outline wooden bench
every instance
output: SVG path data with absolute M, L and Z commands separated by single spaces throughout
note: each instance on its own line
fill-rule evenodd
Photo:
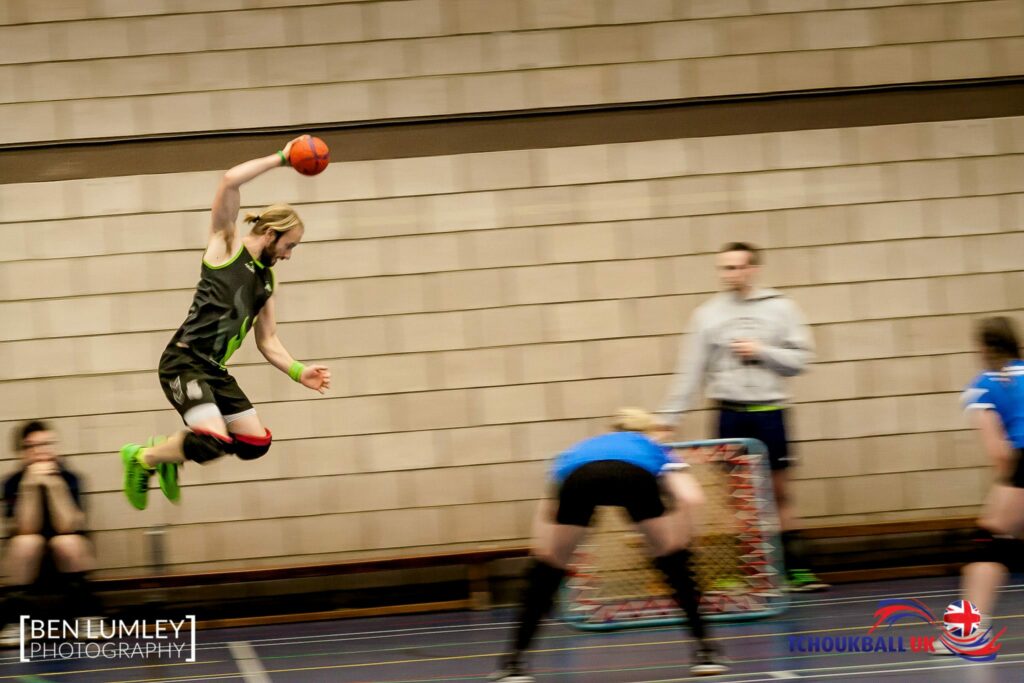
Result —
M 962 541 L 976 525 L 976 517 L 953 517 L 938 519 L 808 528 L 803 531 L 804 538 L 815 550 L 812 554 L 823 580 L 833 583 L 838 583 L 948 575 L 957 573 L 967 559 Z M 847 550 L 836 552 L 841 566 L 844 552 L 855 560 L 856 554 L 882 557 L 886 555 L 903 557 L 903 561 L 889 566 L 858 568 L 830 569 L 823 565 L 829 554 L 826 547 L 830 546 L 846 546 Z M 913 561 L 915 557 L 933 558 L 939 554 L 939 561 L 920 564 Z M 847 561 L 846 565 L 856 565 L 857 561 Z
M 289 580 L 403 570 L 462 566 L 467 589 L 465 598 L 370 607 L 357 607 L 309 612 L 208 620 L 202 624 L 202 628 L 213 628 L 437 611 L 470 609 L 481 610 L 489 608 L 492 602 L 491 565 L 495 561 L 528 556 L 528 548 L 524 546 L 506 546 L 433 554 L 357 559 L 319 564 L 165 574 L 99 579 L 95 585 L 100 592 L 120 592 L 202 587 L 253 582 Z M 941 519 L 808 528 L 802 533 L 817 556 L 856 557 L 861 553 L 891 554 L 898 557 L 914 544 L 904 542 L 900 535 L 918 539 L 918 547 L 933 554 L 946 552 L 946 539 L 965 536 L 975 525 L 975 518 L 958 517 Z M 957 572 L 965 557 L 950 556 L 948 560 L 924 564 L 904 563 L 865 568 L 830 568 L 819 565 L 823 580 L 835 583 L 947 575 Z M 821 552 L 830 544 L 844 546 L 840 552 Z
M 174 573 L 98 579 L 94 582 L 97 590 L 103 592 L 148 591 L 212 586 L 253 582 L 291 580 L 389 571 L 443 567 L 464 567 L 467 590 L 466 598 L 371 607 L 337 609 L 305 613 L 205 620 L 201 628 L 216 628 L 394 614 L 467 609 L 482 610 L 491 607 L 490 564 L 497 560 L 527 557 L 529 549 L 524 546 L 507 546 L 434 554 L 345 560 L 331 563 L 187 573 Z

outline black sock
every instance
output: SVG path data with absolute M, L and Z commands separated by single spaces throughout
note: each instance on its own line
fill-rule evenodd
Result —
M 20 615 L 29 615 L 32 607 L 27 590 L 25 586 L 11 586 L 7 592 L 3 604 L 3 614 L 0 622 L 8 624 L 20 624 Z
M 519 618 L 519 625 L 516 632 L 513 652 L 509 659 L 511 663 L 518 663 L 521 653 L 527 650 L 539 626 L 540 622 L 550 609 L 553 603 L 554 597 L 567 571 L 548 564 L 536 558 L 526 574 L 527 586 L 524 592 Z
M 86 617 L 99 616 L 101 612 L 100 602 L 93 591 L 91 583 L 83 572 L 66 573 L 66 591 L 72 616 L 77 617 Z
M 667 583 L 673 591 L 673 597 L 686 615 L 693 637 L 699 641 L 703 648 L 706 637 L 706 632 L 699 606 L 701 596 L 692 567 L 692 553 L 687 549 L 682 549 L 665 556 L 655 558 L 654 563 L 657 568 L 665 577 Z
M 803 542 L 799 531 L 793 530 L 781 532 L 781 536 L 784 564 L 787 571 L 792 571 L 798 569 L 809 569 L 803 550 Z

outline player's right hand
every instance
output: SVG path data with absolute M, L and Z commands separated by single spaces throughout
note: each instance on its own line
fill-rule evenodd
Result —
M 289 141 L 284 147 L 282 151 L 286 159 L 289 159 L 289 165 L 290 163 L 290 152 L 292 145 L 304 138 L 308 137 L 308 135 L 301 135 Z

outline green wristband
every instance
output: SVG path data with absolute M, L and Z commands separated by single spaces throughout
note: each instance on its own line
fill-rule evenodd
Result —
M 299 382 L 304 371 L 305 365 L 298 361 L 294 361 L 290 367 L 288 371 L 289 375 L 294 381 Z
M 288 160 L 284 153 L 283 154 L 283 150 L 279 150 L 278 152 L 277 150 L 277 154 L 281 159 L 281 165 L 283 166 L 287 166 L 289 165 Z

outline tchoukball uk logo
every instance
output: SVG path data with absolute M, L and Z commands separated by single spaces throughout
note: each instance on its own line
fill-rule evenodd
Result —
M 37 619 L 27 615 L 20 615 L 19 658 L 21 662 L 31 662 L 76 659 L 176 659 L 187 662 L 196 662 L 196 620 L 194 615 L 187 615 L 181 619 L 130 620 L 108 619 L 73 620 L 53 619 Z
M 933 652 L 944 647 L 951 653 L 970 661 L 985 662 L 994 660 L 1002 646 L 998 641 L 1006 631 L 1006 626 L 994 634 L 992 627 L 983 626 L 983 616 L 974 604 L 965 600 L 957 600 L 947 607 L 941 621 L 936 619 L 926 605 L 917 599 L 888 599 L 880 601 L 874 616 L 875 622 L 864 636 L 789 636 L 790 652 L 863 653 Z M 920 621 L 939 631 L 938 635 L 895 635 L 890 631 L 897 623 L 906 619 Z M 886 627 L 886 634 L 876 632 L 882 627 Z
M 891 627 L 898 621 L 905 618 L 920 620 L 936 627 L 941 625 L 940 636 L 930 639 L 928 650 L 933 652 L 938 642 L 954 654 L 970 661 L 993 661 L 1002 646 L 998 641 L 1006 631 L 1006 626 L 994 634 L 991 626 L 983 627 L 983 615 L 974 604 L 966 600 L 957 600 L 946 607 L 942 622 L 937 621 L 924 604 L 915 599 L 905 600 L 882 600 L 875 614 L 876 621 L 869 633 L 883 624 Z

